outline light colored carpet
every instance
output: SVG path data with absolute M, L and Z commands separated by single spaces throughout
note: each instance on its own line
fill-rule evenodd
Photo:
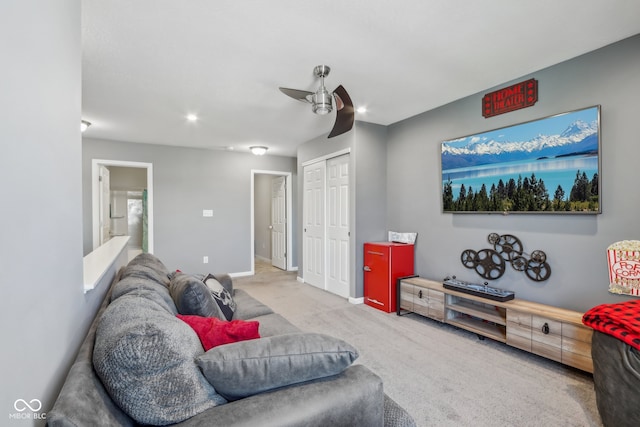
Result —
M 353 305 L 344 299 L 296 280 L 296 273 L 272 272 L 234 279 L 234 286 L 243 289 L 272 308 L 303 330 L 329 334 L 349 342 L 359 350 L 360 356 L 356 363 L 364 364 L 383 379 L 385 392 L 413 416 L 418 426 L 519 426 L 602 426 L 596 407 L 592 376 L 582 372 L 488 339 L 479 340 L 475 334 L 413 314 L 399 317 L 394 313 L 387 314 L 365 305 Z
M 283 270 L 273 266 L 270 261 L 265 260 L 257 258 L 256 257 L 254 265 L 254 270 L 256 275 L 259 275 L 267 273 L 279 272 L 283 272 Z

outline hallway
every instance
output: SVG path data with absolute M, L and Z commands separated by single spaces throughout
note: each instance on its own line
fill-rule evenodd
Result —
M 255 257 L 255 262 L 254 267 L 255 275 L 259 275 L 267 273 L 283 272 L 284 271 L 276 267 L 272 266 L 270 262 L 266 260 Z

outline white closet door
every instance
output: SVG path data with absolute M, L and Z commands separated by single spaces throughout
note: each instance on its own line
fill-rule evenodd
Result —
M 304 166 L 303 233 L 303 261 L 304 267 L 303 278 L 306 283 L 325 289 L 325 272 L 324 268 L 325 244 L 325 225 L 324 221 L 325 211 L 325 161 Z
M 327 160 L 327 208 L 326 225 L 327 247 L 327 266 L 326 289 L 335 294 L 345 297 L 349 297 L 350 287 L 349 251 L 350 245 L 349 200 L 349 155 L 343 155 L 338 157 Z

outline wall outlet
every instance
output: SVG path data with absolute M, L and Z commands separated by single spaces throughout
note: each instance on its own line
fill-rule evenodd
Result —
M 203 210 L 203 217 L 213 217 L 213 210 L 210 210 L 207 209 Z
M 206 264 L 209 262 L 208 256 L 204 256 L 203 259 L 203 263 Z

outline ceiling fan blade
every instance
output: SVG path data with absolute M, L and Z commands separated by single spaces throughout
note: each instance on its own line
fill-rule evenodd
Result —
M 335 124 L 328 136 L 330 138 L 337 136 L 349 131 L 353 127 L 354 119 L 354 109 L 352 101 L 347 92 L 341 84 L 333 92 L 336 98 L 336 106 L 337 112 Z
M 309 96 L 314 94 L 312 92 L 301 90 L 293 89 L 280 87 L 279 90 L 286 95 L 297 100 L 303 101 L 306 102 L 310 102 Z

